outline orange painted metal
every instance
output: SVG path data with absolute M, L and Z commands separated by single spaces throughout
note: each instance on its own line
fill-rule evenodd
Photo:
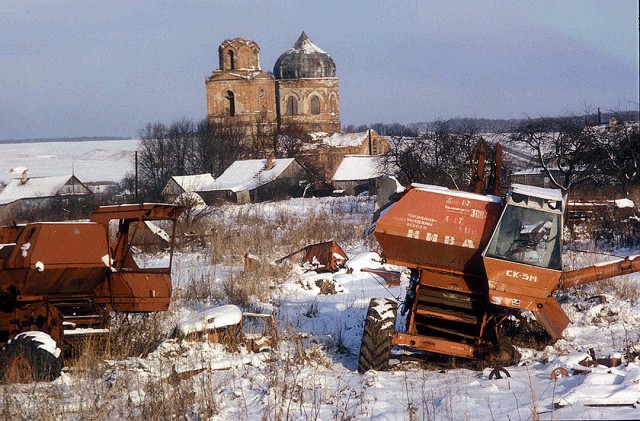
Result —
M 554 340 L 560 339 L 564 330 L 570 322 L 570 320 L 553 296 L 546 299 L 539 312 L 534 313 L 541 324 Z
M 339 244 L 332 240 L 329 241 L 308 245 L 275 261 L 276 263 L 280 263 L 289 258 L 300 253 L 305 253 L 301 261 L 322 266 L 324 270 L 331 272 L 337 271 L 348 259 L 348 257 Z
M 22 331 L 39 330 L 50 334 L 59 345 L 64 343 L 62 321 L 81 327 L 107 327 L 109 311 L 146 312 L 167 310 L 171 295 L 170 267 L 145 269 L 139 268 L 131 254 L 129 227 L 144 227 L 143 222 L 165 220 L 172 222 L 173 229 L 169 236 L 169 263 L 172 257 L 175 222 L 185 208 L 179 206 L 160 204 L 137 204 L 101 207 L 92 215 L 91 222 L 69 222 L 61 223 L 45 222 L 9 227 L 0 227 L 0 345 Z M 110 223 L 113 219 L 119 222 L 115 243 L 110 243 L 109 235 Z
M 458 342 L 449 341 L 439 338 L 398 332 L 393 336 L 392 341 L 394 345 L 401 345 L 418 349 L 427 350 L 431 352 L 466 358 L 474 358 L 477 352 L 477 347 Z
M 484 260 L 487 275 L 489 290 L 489 299 L 492 303 L 509 307 L 532 310 L 534 309 L 524 307 L 516 302 L 514 304 L 509 301 L 501 301 L 501 297 L 511 297 L 536 302 L 544 301 L 549 294 L 555 289 L 561 275 L 560 271 L 514 262 L 487 257 Z
M 481 252 L 489 240 L 500 213 L 500 202 L 499 198 L 427 186 L 417 186 L 409 189 L 401 200 L 394 204 L 375 224 L 375 236 L 384 251 L 384 256 L 388 262 L 413 268 L 426 267 L 465 274 L 484 276 Z
M 403 310 L 406 314 L 406 332 L 395 333 L 394 344 L 452 356 L 510 361 L 514 355 L 499 346 L 502 324 L 514 310 L 530 310 L 553 339 L 558 339 L 570 321 L 558 303 L 551 295 L 558 288 L 579 285 L 629 273 L 640 271 L 640 258 L 629 258 L 564 273 L 561 269 L 562 196 L 551 190 L 519 185 L 513 187 L 508 196 L 501 221 L 497 223 L 503 210 L 501 201 L 496 197 L 450 190 L 434 186 L 412 185 L 395 202 L 383 209 L 367 232 L 373 232 L 383 251 L 382 256 L 387 262 L 411 268 L 411 275 Z M 500 168 L 496 165 L 494 179 L 498 184 Z M 477 190 L 481 187 L 479 178 L 472 186 Z M 497 150 L 497 161 L 502 158 Z
M 570 287 L 595 282 L 617 276 L 623 275 L 640 271 L 640 256 L 631 256 L 611 262 L 593 265 L 593 266 L 562 273 L 557 288 Z

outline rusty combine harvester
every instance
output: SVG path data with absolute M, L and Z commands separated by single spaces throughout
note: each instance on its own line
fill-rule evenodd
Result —
M 132 204 L 100 207 L 93 213 L 89 222 L 41 222 L 0 228 L 0 344 L 3 348 L 0 354 L 0 374 L 6 381 L 13 381 L 26 374 L 29 380 L 50 380 L 60 375 L 64 356 L 76 354 L 83 341 L 90 337 L 104 337 L 108 335 L 111 311 L 141 313 L 168 310 L 172 289 L 170 274 L 176 221 L 184 209 L 178 206 L 161 204 Z M 163 252 L 163 266 L 145 267 L 134 254 L 153 243 L 156 245 L 155 252 Z M 154 223 L 168 224 L 165 230 Z M 160 244 L 154 239 L 162 237 Z
M 567 272 L 562 272 L 562 239 L 563 217 L 566 200 L 557 190 L 514 184 L 504 200 L 497 196 L 473 193 L 433 186 L 414 184 L 405 190 L 400 199 L 383 208 L 368 233 L 373 232 L 382 250 L 382 257 L 389 263 L 410 268 L 410 283 L 402 309 L 407 321 L 403 331 L 395 332 L 397 302 L 377 297 L 370 301 L 359 357 L 359 372 L 387 368 L 392 346 L 396 345 L 447 356 L 460 357 L 488 364 L 505 365 L 516 363 L 520 357 L 511 345 L 504 345 L 502 338 L 505 320 L 519 310 L 529 310 L 554 340 L 558 339 L 570 321 L 551 293 L 561 288 L 585 284 L 640 270 L 640 258 L 626 259 Z

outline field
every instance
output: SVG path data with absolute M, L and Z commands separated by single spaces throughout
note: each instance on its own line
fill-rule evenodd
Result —
M 18 178 L 19 174 L 9 173 L 12 168 L 23 166 L 29 169 L 30 177 L 69 175 L 73 173 L 83 182 L 96 181 L 120 181 L 127 172 L 133 172 L 134 166 L 134 154 L 138 141 L 134 140 L 113 140 L 105 141 L 21 143 L 0 143 L 0 183 L 7 183 L 14 178 Z
M 573 322 L 559 342 L 537 349 L 520 346 L 523 358 L 517 366 L 507 367 L 512 377 L 489 381 L 490 368 L 479 370 L 427 362 L 408 362 L 406 353 L 394 351 L 391 371 L 357 373 L 357 358 L 367 306 L 371 297 L 403 298 L 408 279 L 404 271 L 401 286 L 387 288 L 381 280 L 359 269 L 379 265 L 374 239 L 361 236 L 371 219 L 373 201 L 367 198 L 326 198 L 322 199 L 292 199 L 284 202 L 210 208 L 185 231 L 196 234 L 210 233 L 203 240 L 182 244 L 174 262 L 174 298 L 169 312 L 143 317 L 115 317 L 110 353 L 105 357 L 91 351 L 53 383 L 0 386 L 0 413 L 7 419 L 291 419 L 459 420 L 464 419 L 637 419 L 640 372 L 640 305 L 637 274 L 566 292 L 557 297 Z M 236 304 L 244 310 L 273 314 L 277 321 L 278 339 L 271 351 L 255 353 L 239 347 L 215 343 L 209 340 L 191 341 L 168 338 L 176 324 L 208 306 Z M 345 270 L 321 274 L 306 269 L 295 260 L 276 265 L 272 261 L 306 244 L 335 238 L 350 257 Z M 550 379 L 551 373 L 557 366 L 571 370 L 586 354 L 593 347 L 598 356 L 628 355 L 627 364 L 614 369 L 595 367 L 590 374 Z M 607 256 L 565 252 L 565 263 L 573 267 L 588 265 Z M 256 271 L 244 271 L 243 257 L 247 252 L 256 256 Z M 605 295 L 606 301 L 588 298 Z M 634 250 L 616 250 L 620 253 L 634 253 Z M 597 406 L 605 402 L 619 406 Z

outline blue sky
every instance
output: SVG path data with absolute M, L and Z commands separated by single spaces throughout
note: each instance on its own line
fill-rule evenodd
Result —
M 293 44 L 303 29 L 320 48 L 331 54 L 338 67 L 342 125 L 381 122 L 407 123 L 453 117 L 511 118 L 572 113 L 599 106 L 604 110 L 638 109 L 638 5 L 636 0 L 589 1 L 583 0 L 521 2 L 515 1 L 345 1 L 162 1 L 18 1 L 0 0 L 0 139 L 92 135 L 134 136 L 147 122 L 170 122 L 179 118 L 201 119 L 206 113 L 204 80 L 218 65 L 217 48 L 222 40 L 239 36 L 256 41 L 261 47 L 261 68 L 271 71 L 277 57 Z

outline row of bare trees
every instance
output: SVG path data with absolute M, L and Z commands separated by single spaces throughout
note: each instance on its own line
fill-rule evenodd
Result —
M 196 122 L 183 118 L 168 125 L 161 123 L 149 123 L 139 131 L 140 141 L 138 149 L 138 161 L 137 168 L 138 178 L 137 187 L 139 200 L 161 200 L 161 192 L 172 176 L 210 173 L 217 177 L 236 160 L 245 159 L 262 159 L 270 157 L 294 157 L 300 152 L 304 134 L 297 130 L 277 128 L 276 124 L 258 121 L 248 124 L 231 120 L 215 122 L 206 119 Z M 136 189 L 135 173 L 129 173 L 123 181 L 123 188 L 132 192 Z
M 640 185 L 640 137 L 638 122 L 612 124 L 608 126 L 594 124 L 588 113 L 583 116 L 528 118 L 503 135 L 506 146 L 532 156 L 535 163 L 549 179 L 554 187 L 566 191 L 587 181 L 597 185 L 616 184 L 626 193 L 631 187 Z M 404 184 L 417 182 L 444 186 L 466 190 L 472 181 L 473 151 L 475 145 L 486 140 L 479 127 L 469 119 L 467 124 L 454 123 L 450 120 L 433 122 L 430 129 L 417 137 L 392 137 L 391 149 L 384 159 L 385 170 L 394 175 Z M 510 163 L 506 162 L 503 169 L 508 169 Z
M 475 145 L 484 140 L 477 125 L 452 125 L 450 121 L 438 121 L 432 124 L 432 129 L 416 137 L 392 137 L 391 142 L 391 149 L 385 156 L 383 161 L 386 173 L 393 174 L 405 185 L 412 183 L 422 183 L 439 185 L 459 189 L 467 189 L 472 181 L 473 150 Z
M 638 122 L 624 124 L 615 122 L 608 126 L 588 124 L 588 120 L 579 116 L 572 116 L 564 118 L 547 118 L 527 119 L 511 134 L 510 139 L 512 144 L 533 154 L 538 165 L 554 186 L 564 191 L 569 191 L 575 186 L 588 182 L 598 185 L 607 184 L 618 184 L 624 193 L 628 192 L 630 187 L 640 185 L 640 135 Z

